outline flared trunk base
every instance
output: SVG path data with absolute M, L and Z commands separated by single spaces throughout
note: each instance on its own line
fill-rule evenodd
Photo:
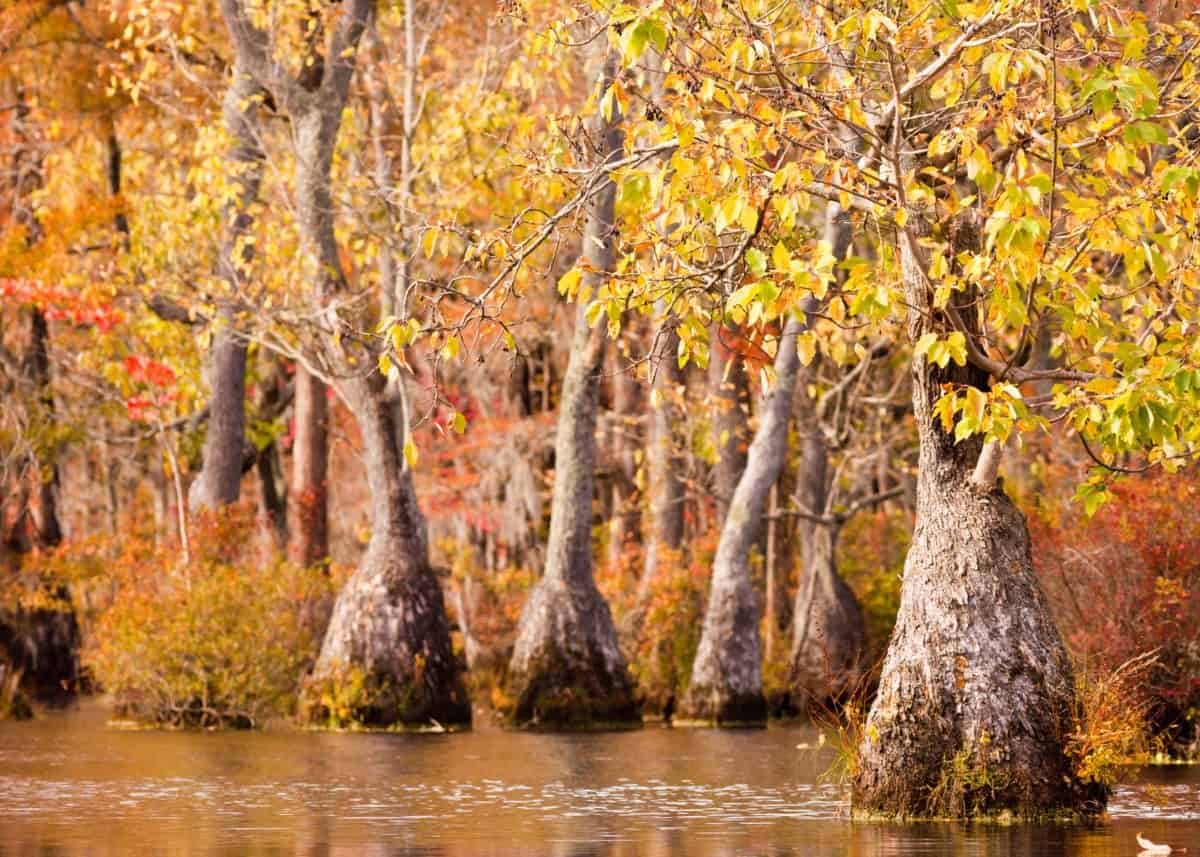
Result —
M 404 574 L 370 558 L 369 554 L 337 600 L 316 668 L 305 694 L 303 708 L 306 719 L 315 724 L 392 728 L 469 726 L 472 708 L 461 677 L 461 666 L 453 654 L 440 583 L 430 571 Z
M 999 489 L 983 495 L 963 486 L 947 490 L 921 507 L 906 567 L 901 606 L 877 696 L 864 729 L 852 791 L 853 809 L 857 815 L 896 818 L 982 818 L 1003 816 L 1027 819 L 1095 813 L 1103 808 L 1104 791 L 1079 781 L 1065 749 L 1071 729 L 1074 688 L 1071 668 L 1034 576 L 1024 518 Z
M 514 726 L 560 729 L 606 728 L 641 725 L 641 706 L 617 642 L 609 608 L 594 587 L 572 587 L 559 581 L 543 578 L 532 591 L 523 613 L 505 690 L 510 701 L 505 718 Z
M 795 633 L 789 665 L 787 709 L 789 713 L 811 714 L 834 710 L 859 691 L 864 681 L 866 632 L 862 611 L 848 585 L 830 568 L 825 579 L 819 580 L 804 603 L 798 604 L 794 621 Z
M 693 687 L 686 694 L 679 713 L 673 721 L 674 725 L 688 727 L 758 728 L 767 726 L 768 706 L 764 694 L 737 694 L 727 690 L 708 687 Z

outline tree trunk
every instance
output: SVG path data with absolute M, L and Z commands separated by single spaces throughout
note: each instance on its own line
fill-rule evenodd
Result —
M 630 542 L 639 540 L 638 504 L 636 500 L 636 452 L 640 447 L 638 417 L 642 407 L 641 387 L 636 376 L 625 363 L 619 342 L 615 342 L 609 350 L 612 357 L 611 373 L 613 388 L 612 405 L 614 429 L 611 436 L 610 453 L 612 464 L 611 502 L 612 508 L 608 561 L 611 568 L 619 564 Z
M 839 525 L 831 523 L 813 523 L 806 538 L 803 570 L 796 596 L 789 670 L 791 705 L 799 711 L 825 710 L 856 688 L 863 674 L 866 630 L 862 611 L 853 593 L 837 571 L 835 554 Z
M 787 449 L 788 424 L 799 363 L 796 338 L 807 322 L 789 317 L 779 342 L 775 361 L 776 385 L 764 402 L 759 426 L 748 452 L 746 466 L 736 488 L 723 525 L 714 565 L 710 593 L 702 634 L 686 696 L 681 707 L 681 719 L 723 725 L 755 725 L 764 723 L 768 712 L 763 694 L 759 610 L 750 575 L 749 552 L 760 538 L 769 492 L 782 470 Z
M 252 223 L 250 208 L 257 201 L 262 180 L 264 155 L 258 140 L 257 109 L 263 90 L 239 65 L 224 101 L 223 109 L 225 126 L 235 145 L 227 157 L 231 180 L 239 185 L 239 191 L 224 213 L 225 222 L 221 248 L 221 269 L 232 293 L 218 308 L 207 370 L 210 391 L 209 412 L 201 471 L 189 490 L 189 503 L 193 511 L 203 508 L 216 508 L 237 502 L 240 492 L 245 424 L 246 341 L 238 331 L 236 315 L 233 305 L 253 255 L 252 245 L 241 243 Z
M 559 407 L 554 484 L 545 573 L 531 592 L 520 621 L 508 675 L 508 692 L 513 704 L 511 718 L 515 723 L 560 726 L 640 722 L 640 709 L 626 664 L 619 647 L 609 607 L 597 590 L 593 578 L 592 534 L 598 381 L 604 341 L 598 329 L 588 328 L 585 301 L 578 301 L 573 339 Z M 606 174 L 601 188 L 590 201 L 583 236 L 584 286 L 594 294 L 613 265 L 616 238 L 614 225 L 615 185 Z M 616 116 L 609 122 L 597 115 L 594 139 L 600 141 L 595 163 L 599 166 L 619 156 L 624 147 Z M 606 54 L 596 90 L 602 92 L 611 84 L 618 66 L 615 55 Z
M 945 385 L 968 385 L 986 389 L 989 380 L 981 370 L 949 364 L 944 370 L 919 358 L 913 362 L 913 404 L 920 445 L 915 532 L 906 561 L 899 613 L 860 749 L 852 797 L 856 813 L 906 817 L 978 816 L 1009 811 L 1022 818 L 1087 807 L 1087 798 L 1064 751 L 1064 739 L 1072 727 L 1073 674 L 1035 576 L 1025 518 L 995 483 L 977 487 L 971 478 L 983 446 L 979 435 L 956 443 L 931 412 Z M 931 297 L 917 253 L 918 228 L 929 228 L 918 215 L 899 240 L 909 311 L 909 334 L 913 341 L 928 331 L 947 335 L 949 321 L 931 308 Z M 970 289 L 952 298 L 970 336 L 976 336 L 976 290 Z
M 33 469 L 37 483 L 38 509 L 36 541 L 40 547 L 55 547 L 62 542 L 63 536 L 58 503 L 61 478 L 58 463 L 58 449 L 50 449 L 47 454 L 37 454 Z M 37 393 L 39 406 L 42 410 L 41 417 L 49 425 L 56 423 L 54 398 L 51 383 L 49 347 L 49 330 L 46 318 L 41 309 L 34 309 L 32 313 L 29 360 L 30 376 Z
M 829 501 L 832 486 L 829 468 L 829 448 L 816 414 L 816 403 L 806 390 L 801 390 L 798 421 L 801 435 L 801 457 L 796 492 L 802 511 L 827 520 L 801 518 L 797 530 L 803 551 L 803 565 L 794 605 L 789 674 L 792 707 L 802 712 L 826 709 L 856 687 L 862 675 L 866 633 L 864 617 L 855 597 L 838 573 L 836 563 L 836 542 L 841 523 L 833 519 Z
M 746 465 L 750 403 L 750 383 L 743 359 L 722 340 L 736 335 L 734 328 L 717 326 L 714 347 L 711 349 L 710 374 L 715 400 L 713 427 L 718 456 L 711 475 L 712 492 L 715 502 L 718 522 L 724 522 L 735 490 Z
M 648 447 L 648 489 L 650 497 L 650 525 L 645 547 L 645 560 L 637 596 L 639 606 L 644 605 L 651 592 L 662 561 L 676 561 L 683 541 L 686 491 L 682 473 L 684 462 L 677 450 L 675 431 L 681 415 L 679 399 L 685 379 L 677 360 L 678 334 L 668 321 L 668 326 L 662 333 L 653 364 L 655 400 L 650 415 L 650 437 Z
M 364 457 L 373 506 L 372 532 L 368 547 L 357 568 L 338 596 L 314 673 L 312 717 L 353 720 L 375 726 L 470 723 L 471 709 L 462 681 L 460 666 L 453 653 L 441 584 L 429 563 L 421 516 L 402 453 L 403 433 L 382 377 L 377 374 L 344 382 L 344 389 L 357 417 L 364 441 Z M 332 686 L 341 697 L 343 711 L 334 711 L 318 697 Z
M 273 442 L 260 452 L 256 459 L 256 469 L 260 491 L 260 507 L 263 518 L 263 522 L 271 537 L 271 546 L 276 550 L 282 552 L 287 548 L 287 523 L 288 511 L 286 494 L 281 489 L 281 465 L 277 443 Z
M 306 568 L 326 562 L 329 556 L 328 525 L 328 404 L 325 384 L 301 366 L 297 366 L 295 374 L 293 467 L 291 496 L 289 506 L 291 516 L 289 545 L 292 561 Z

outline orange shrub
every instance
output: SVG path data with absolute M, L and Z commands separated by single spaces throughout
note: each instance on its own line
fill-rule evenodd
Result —
M 239 506 L 226 512 L 200 516 L 192 529 L 190 561 L 183 561 L 178 545 L 157 546 L 132 534 L 116 542 L 111 553 L 66 548 L 59 556 L 58 569 L 72 578 L 80 601 L 89 603 L 81 661 L 101 689 L 113 695 L 118 713 L 146 722 L 175 726 L 257 726 L 267 719 L 293 713 L 299 685 L 316 656 L 333 588 L 328 576 L 289 565 L 280 559 L 256 557 L 253 509 Z
M 1142 673 L 1137 687 L 1149 708 L 1152 728 L 1178 745 L 1196 741 L 1200 709 L 1200 481 L 1185 475 L 1159 475 L 1125 479 L 1113 487 L 1113 499 L 1088 520 L 1079 504 L 1044 510 L 1031 518 L 1035 562 L 1066 643 L 1079 662 L 1091 670 L 1110 671 L 1146 652 L 1155 652 L 1154 665 Z

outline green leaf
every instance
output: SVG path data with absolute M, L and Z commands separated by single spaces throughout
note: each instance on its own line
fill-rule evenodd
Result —
M 1136 145 L 1166 145 L 1169 141 L 1169 136 L 1165 128 L 1155 122 L 1147 121 L 1138 121 L 1128 124 L 1123 130 L 1123 137 L 1126 142 Z
M 760 278 L 765 275 L 767 267 L 765 254 L 757 248 L 752 247 L 746 251 L 745 256 L 746 263 L 749 270 L 756 278 Z

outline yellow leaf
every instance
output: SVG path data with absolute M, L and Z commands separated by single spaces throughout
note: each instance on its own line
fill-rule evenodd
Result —
M 561 295 L 568 296 L 574 294 L 581 277 L 581 271 L 577 268 L 573 268 L 563 275 L 558 282 L 558 290 Z
M 408 467 L 414 469 L 419 459 L 417 447 L 411 435 L 406 437 L 403 450 L 403 454 Z
M 789 270 L 791 262 L 791 255 L 784 245 L 782 241 L 776 243 L 772 253 L 772 263 L 774 268 L 778 271 L 785 272 Z

